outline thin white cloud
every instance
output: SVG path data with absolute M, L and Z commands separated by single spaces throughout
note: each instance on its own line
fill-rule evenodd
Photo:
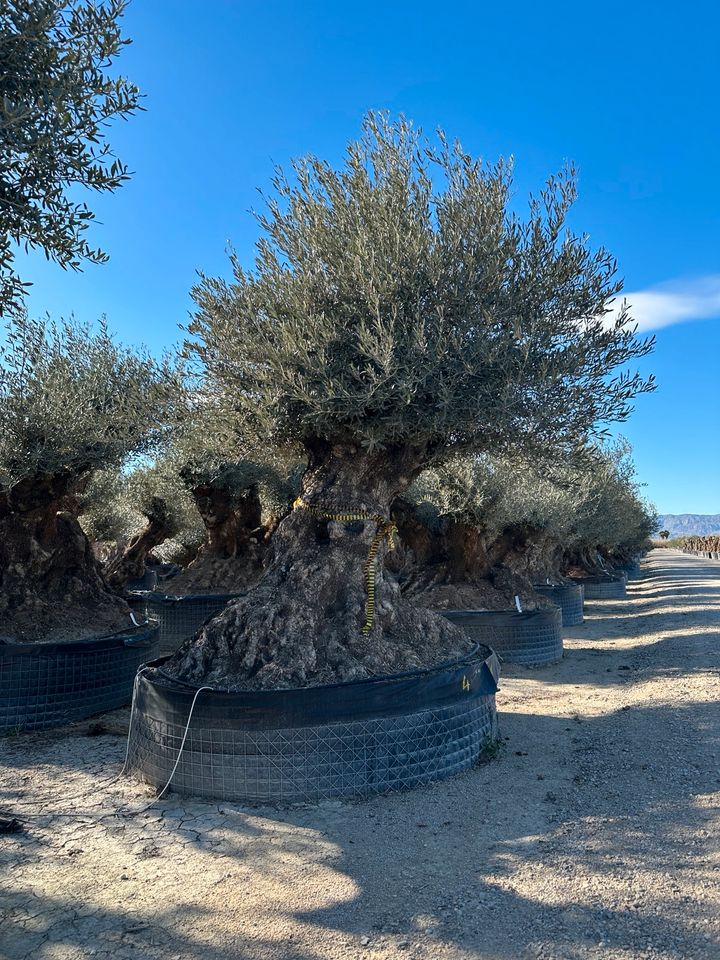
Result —
M 720 274 L 669 282 L 643 290 L 623 293 L 623 297 L 629 305 L 631 315 L 641 331 L 650 331 L 681 323 L 706 319 L 720 318 Z

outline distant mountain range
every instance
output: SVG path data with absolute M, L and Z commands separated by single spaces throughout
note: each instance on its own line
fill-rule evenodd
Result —
M 669 530 L 671 537 L 676 537 L 690 535 L 707 535 L 720 533 L 720 514 L 711 515 L 693 514 L 683 514 L 679 515 L 660 515 L 660 528 Z

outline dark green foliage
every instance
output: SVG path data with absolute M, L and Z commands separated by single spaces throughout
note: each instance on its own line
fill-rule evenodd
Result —
M 111 71 L 112 64 L 128 40 L 122 37 L 119 24 L 127 0 L 0 0 L 0 313 L 20 308 L 25 286 L 14 270 L 15 247 L 36 248 L 65 268 L 80 269 L 82 261 L 105 262 L 107 255 L 89 245 L 84 234 L 94 217 L 91 210 L 73 194 L 77 185 L 98 191 L 113 191 L 129 178 L 126 166 L 114 157 L 105 135 L 109 119 L 126 118 L 140 107 L 137 86 Z

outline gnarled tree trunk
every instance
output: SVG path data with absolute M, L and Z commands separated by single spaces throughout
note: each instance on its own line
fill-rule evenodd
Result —
M 122 600 L 108 592 L 89 543 L 77 520 L 77 506 L 73 496 L 72 477 L 42 477 L 26 478 L 8 491 L 0 493 L 0 636 L 7 641 L 34 641 L 70 639 L 101 634 L 129 623 L 129 608 Z
M 563 558 L 562 563 L 563 572 L 569 575 L 598 574 L 603 573 L 603 567 L 599 560 L 599 546 L 583 546 L 566 551 Z
M 147 524 L 140 532 L 136 534 L 110 558 L 104 569 L 104 574 L 107 584 L 114 588 L 123 588 L 130 579 L 142 577 L 148 555 L 153 548 L 161 544 L 172 535 L 173 530 L 168 518 L 168 506 L 162 498 L 153 498 L 146 513 Z
M 528 524 L 523 524 L 508 528 L 504 533 L 506 547 L 502 560 L 502 565 L 515 575 L 523 577 L 532 583 L 542 582 L 548 579 L 555 580 L 561 576 L 562 548 L 558 541 L 546 535 L 543 530 Z
M 532 580 L 543 579 L 550 573 L 539 573 L 539 568 L 546 570 L 550 564 L 545 556 L 546 548 L 533 542 L 533 532 L 528 528 L 507 528 L 500 536 L 490 536 L 480 525 L 446 516 L 441 522 L 438 531 L 428 531 L 426 539 L 431 543 L 431 550 L 412 552 L 414 563 L 402 570 L 404 593 L 420 603 L 439 608 L 476 609 L 507 609 L 513 607 L 517 595 L 526 609 L 547 605 L 546 600 L 535 592 Z M 413 543 L 425 543 L 422 535 L 415 529 L 421 522 L 420 515 L 411 515 L 411 523 L 404 516 L 399 528 L 401 537 L 411 533 Z
M 173 580 L 173 593 L 189 593 L 214 589 L 218 592 L 238 592 L 255 583 L 261 574 L 273 523 L 262 525 L 262 506 L 257 486 L 253 485 L 238 494 L 223 485 L 204 483 L 193 487 L 191 491 L 207 532 L 207 539 L 185 571 Z
M 363 632 L 367 611 L 366 564 L 379 524 L 375 519 L 352 521 L 326 519 L 319 514 L 343 515 L 361 513 L 388 519 L 390 504 L 399 491 L 407 487 L 422 462 L 420 452 L 408 450 L 366 454 L 351 448 L 318 441 L 308 444 L 309 464 L 302 483 L 302 501 L 315 510 L 299 507 L 281 521 L 273 537 L 265 573 L 257 586 L 230 606 L 181 649 L 166 669 L 187 681 L 212 683 L 229 688 L 263 689 L 315 685 L 389 674 L 441 662 L 469 650 L 469 640 L 446 620 L 403 599 L 396 581 L 384 574 L 382 560 L 388 546 L 385 540 L 380 543 L 375 565 L 374 618 L 369 632 Z

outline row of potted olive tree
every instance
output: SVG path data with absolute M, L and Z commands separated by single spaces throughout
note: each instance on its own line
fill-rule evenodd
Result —
M 262 575 L 168 660 L 142 675 L 154 696 L 203 689 L 207 697 L 286 692 L 269 708 L 275 730 L 310 729 L 301 705 L 286 713 L 289 691 L 343 689 L 343 703 L 385 679 L 458 664 L 461 691 L 471 693 L 455 743 L 469 737 L 476 746 L 463 754 L 468 762 L 493 726 L 473 727 L 479 713 L 487 714 L 487 664 L 466 633 L 402 587 L 383 564 L 393 538 L 392 510 L 428 470 L 445 470 L 456 464 L 571 461 L 604 423 L 625 419 L 633 397 L 653 386 L 625 366 L 651 349 L 650 341 L 638 340 L 626 308 L 608 324 L 609 306 L 620 290 L 612 257 L 566 229 L 576 187 L 572 170 L 551 178 L 523 217 L 511 208 L 512 174 L 509 164 L 486 165 L 440 137 L 433 145 L 407 122 L 371 114 L 339 170 L 312 156 L 297 164 L 291 177 L 278 176 L 265 216 L 254 270 L 248 271 L 233 257 L 233 281 L 204 277 L 193 292 L 197 306 L 185 350 L 194 379 L 180 390 L 177 370 L 110 344 L 105 330 L 98 335 L 18 321 L 2 370 L 3 462 L 0 525 L 22 535 L 6 537 L 0 596 L 8 635 L 14 640 L 37 636 L 57 622 L 91 631 L 116 625 L 129 612 L 103 582 L 78 519 L 83 488 L 94 472 L 150 451 L 194 415 L 212 424 L 232 473 L 249 447 L 304 466 L 296 501 L 263 542 Z M 152 757 L 156 772 L 172 759 L 145 713 L 148 691 L 142 689 L 134 756 Z M 202 479 L 202 465 L 185 469 L 185 480 L 211 532 L 218 511 L 201 509 L 222 469 Z M 347 784 L 316 788 L 321 792 L 365 792 L 387 786 L 387 778 L 343 766 Z M 225 792 L 248 795 L 247 762 L 230 762 L 221 750 L 211 778 L 234 772 Z M 403 723 L 413 716 L 415 743 L 428 702 L 404 703 Z M 420 763 L 411 751 L 387 757 L 382 769 Z M 58 516 L 73 530 L 72 556 L 57 539 Z M 187 716 L 188 771 L 197 766 L 191 714 Z M 420 779 L 449 770 L 434 755 Z M 364 700 L 342 722 L 366 721 Z M 508 539 L 530 536 L 531 516 Z M 335 700 L 323 703 L 324 717 L 337 720 Z M 27 615 L 30 607 L 44 610 L 44 621 Z M 311 792 L 306 779 L 289 793 Z M 327 737 L 318 741 L 329 758 Z

